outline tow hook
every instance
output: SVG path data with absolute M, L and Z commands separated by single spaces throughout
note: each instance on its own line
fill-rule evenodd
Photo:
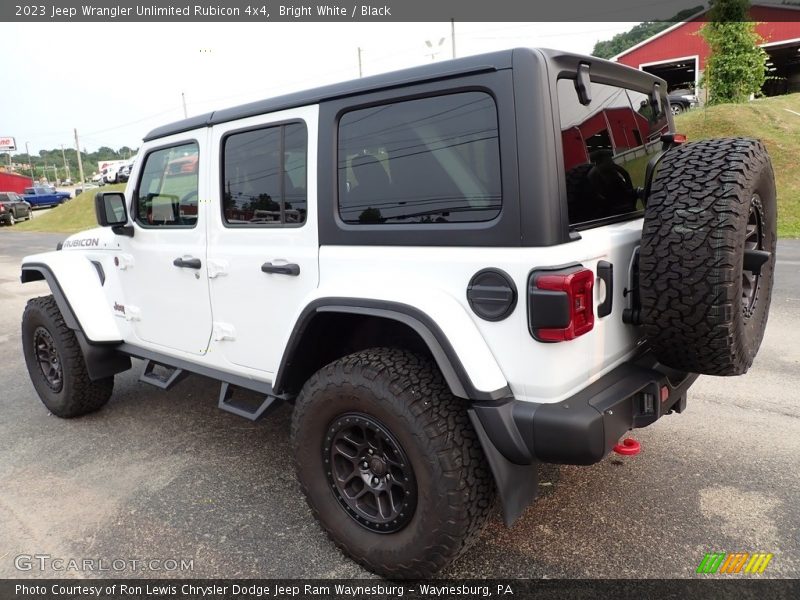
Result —
M 620 443 L 615 445 L 613 449 L 614 452 L 620 455 L 627 456 L 633 456 L 639 454 L 641 450 L 640 443 L 636 440 L 631 438 L 627 438 Z

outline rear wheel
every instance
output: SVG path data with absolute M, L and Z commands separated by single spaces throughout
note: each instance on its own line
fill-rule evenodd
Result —
M 22 327 L 23 352 L 31 380 L 41 400 L 52 414 L 64 418 L 76 417 L 98 410 L 108 402 L 113 390 L 114 376 L 94 381 L 89 378 L 82 352 L 74 332 L 67 327 L 53 297 L 47 296 L 29 300 L 23 314 Z
M 16 224 L 16 220 L 13 212 L 12 210 L 9 214 L 9 218 L 8 223 L 11 227 L 12 226 Z
M 683 106 L 680 104 L 675 103 L 677 104 L 670 104 L 671 111 L 673 115 L 677 115 L 681 114 L 685 110 Z
M 428 577 L 456 558 L 478 537 L 493 508 L 494 490 L 492 477 L 463 402 L 452 395 L 437 368 L 427 359 L 398 349 L 374 349 L 353 354 L 324 367 L 307 382 L 297 400 L 292 420 L 292 437 L 298 478 L 313 512 L 331 538 L 345 553 L 375 573 L 391 577 Z
M 761 142 L 743 137 L 700 141 L 670 150 L 663 158 L 652 186 L 646 209 L 640 258 L 640 285 L 643 325 L 648 339 L 661 361 L 669 366 L 687 371 L 715 375 L 736 375 L 748 371 L 761 344 L 769 310 L 775 262 L 777 205 L 773 172 L 768 154 Z

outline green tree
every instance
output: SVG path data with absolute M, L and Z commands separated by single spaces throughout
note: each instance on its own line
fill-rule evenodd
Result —
M 713 104 L 746 102 L 753 93 L 758 95 L 765 81 L 765 63 L 768 55 L 758 44 L 764 42 L 755 30 L 755 23 L 747 21 L 749 4 L 749 0 L 715 0 L 709 13 L 709 22 L 704 25 L 700 33 L 709 46 L 710 54 L 703 77 L 703 83 L 708 89 L 708 103 Z

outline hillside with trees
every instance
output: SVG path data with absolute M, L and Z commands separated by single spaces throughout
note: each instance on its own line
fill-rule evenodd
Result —
M 49 150 L 41 150 L 38 154 L 34 154 L 30 157 L 25 153 L 15 153 L 9 157 L 3 157 L 0 163 L 8 169 L 9 159 L 12 167 L 8 170 L 30 177 L 30 171 L 27 165 L 32 163 L 36 181 L 43 176 L 52 183 L 57 179 L 64 180 L 69 176 L 72 180 L 78 182 L 79 174 L 77 154 L 74 148 L 64 147 L 63 155 L 61 148 Z M 136 154 L 138 150 L 125 146 L 115 150 L 109 147 L 103 146 L 93 152 L 81 151 L 81 158 L 85 177 L 89 178 L 97 171 L 98 163 L 103 161 L 112 160 L 128 159 Z M 65 158 L 68 169 L 65 169 Z

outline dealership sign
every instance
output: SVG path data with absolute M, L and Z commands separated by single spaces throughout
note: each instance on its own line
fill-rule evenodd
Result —
M 16 151 L 15 138 L 11 137 L 6 137 L 0 136 L 0 151 Z

